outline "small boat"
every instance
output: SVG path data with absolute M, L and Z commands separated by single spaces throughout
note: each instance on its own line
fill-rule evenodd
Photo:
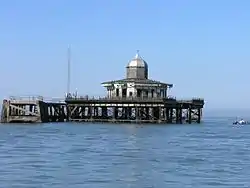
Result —
M 239 121 L 237 120 L 232 123 L 235 125 L 244 125 L 249 124 L 249 122 L 242 119 L 240 120 Z

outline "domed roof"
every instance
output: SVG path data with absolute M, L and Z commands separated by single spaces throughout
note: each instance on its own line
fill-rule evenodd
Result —
M 148 67 L 146 61 L 143 60 L 140 56 L 138 51 L 137 50 L 136 56 L 129 62 L 128 67 L 143 67 L 147 68 Z

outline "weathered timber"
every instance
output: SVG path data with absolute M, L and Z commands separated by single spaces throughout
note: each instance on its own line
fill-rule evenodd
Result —
M 66 98 L 65 102 L 56 102 L 46 101 L 41 98 L 35 98 L 34 97 L 27 99 L 15 99 L 11 98 L 3 101 L 1 116 L 1 123 L 37 123 L 74 121 L 77 122 L 101 122 L 124 123 L 175 123 L 179 124 L 186 123 L 201 123 L 202 114 L 202 110 L 204 103 L 204 99 L 180 100 L 182 101 L 171 98 L 155 98 L 151 99 L 149 98 L 145 99 L 139 98 L 97 98 L 99 99 L 91 98 Z
M 67 120 L 67 112 L 65 103 L 61 103 L 45 102 L 42 97 L 22 97 L 14 98 L 16 97 L 11 97 L 11 98 L 7 100 L 3 100 L 2 110 L 1 115 L 1 122 L 4 123 L 32 123 L 53 122 L 62 122 Z
M 125 123 L 175 123 L 179 124 L 186 123 L 193 123 L 191 122 L 201 123 L 201 112 L 204 105 L 204 99 L 181 100 L 177 100 L 172 98 L 162 98 L 99 98 L 98 99 L 92 98 L 66 98 L 65 102 L 66 102 L 68 110 L 68 121 L 87 122 L 111 122 L 118 123 L 116 122 Z
M 43 122 L 63 122 L 67 121 L 67 108 L 65 104 L 65 103 L 46 102 L 43 106 L 44 112 L 41 114 L 45 117 L 43 117 Z
M 1 122 L 4 123 L 8 123 L 31 122 L 42 122 L 41 116 L 40 113 L 40 107 L 39 109 L 40 103 L 39 105 L 40 101 L 38 98 L 27 98 L 23 99 L 17 98 L 11 98 L 8 100 L 4 100 L 3 102 L 1 118 Z

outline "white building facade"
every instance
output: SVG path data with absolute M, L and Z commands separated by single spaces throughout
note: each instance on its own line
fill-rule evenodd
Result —
M 103 84 L 101 85 L 107 89 L 107 97 L 110 98 L 167 98 L 168 94 L 168 89 L 173 87 L 173 84 L 169 84 L 149 79 L 148 78 L 148 66 L 147 62 L 142 59 L 142 58 L 137 51 L 136 56 L 129 62 L 126 68 L 126 78 L 124 79 L 105 82 L 101 83 Z

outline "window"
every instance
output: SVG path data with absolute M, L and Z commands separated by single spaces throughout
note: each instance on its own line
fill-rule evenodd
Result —
M 122 89 L 122 97 L 126 97 L 127 93 L 127 89 Z
M 116 96 L 119 97 L 119 89 L 116 89 Z
M 141 90 L 139 89 L 137 89 L 137 97 L 141 97 Z

